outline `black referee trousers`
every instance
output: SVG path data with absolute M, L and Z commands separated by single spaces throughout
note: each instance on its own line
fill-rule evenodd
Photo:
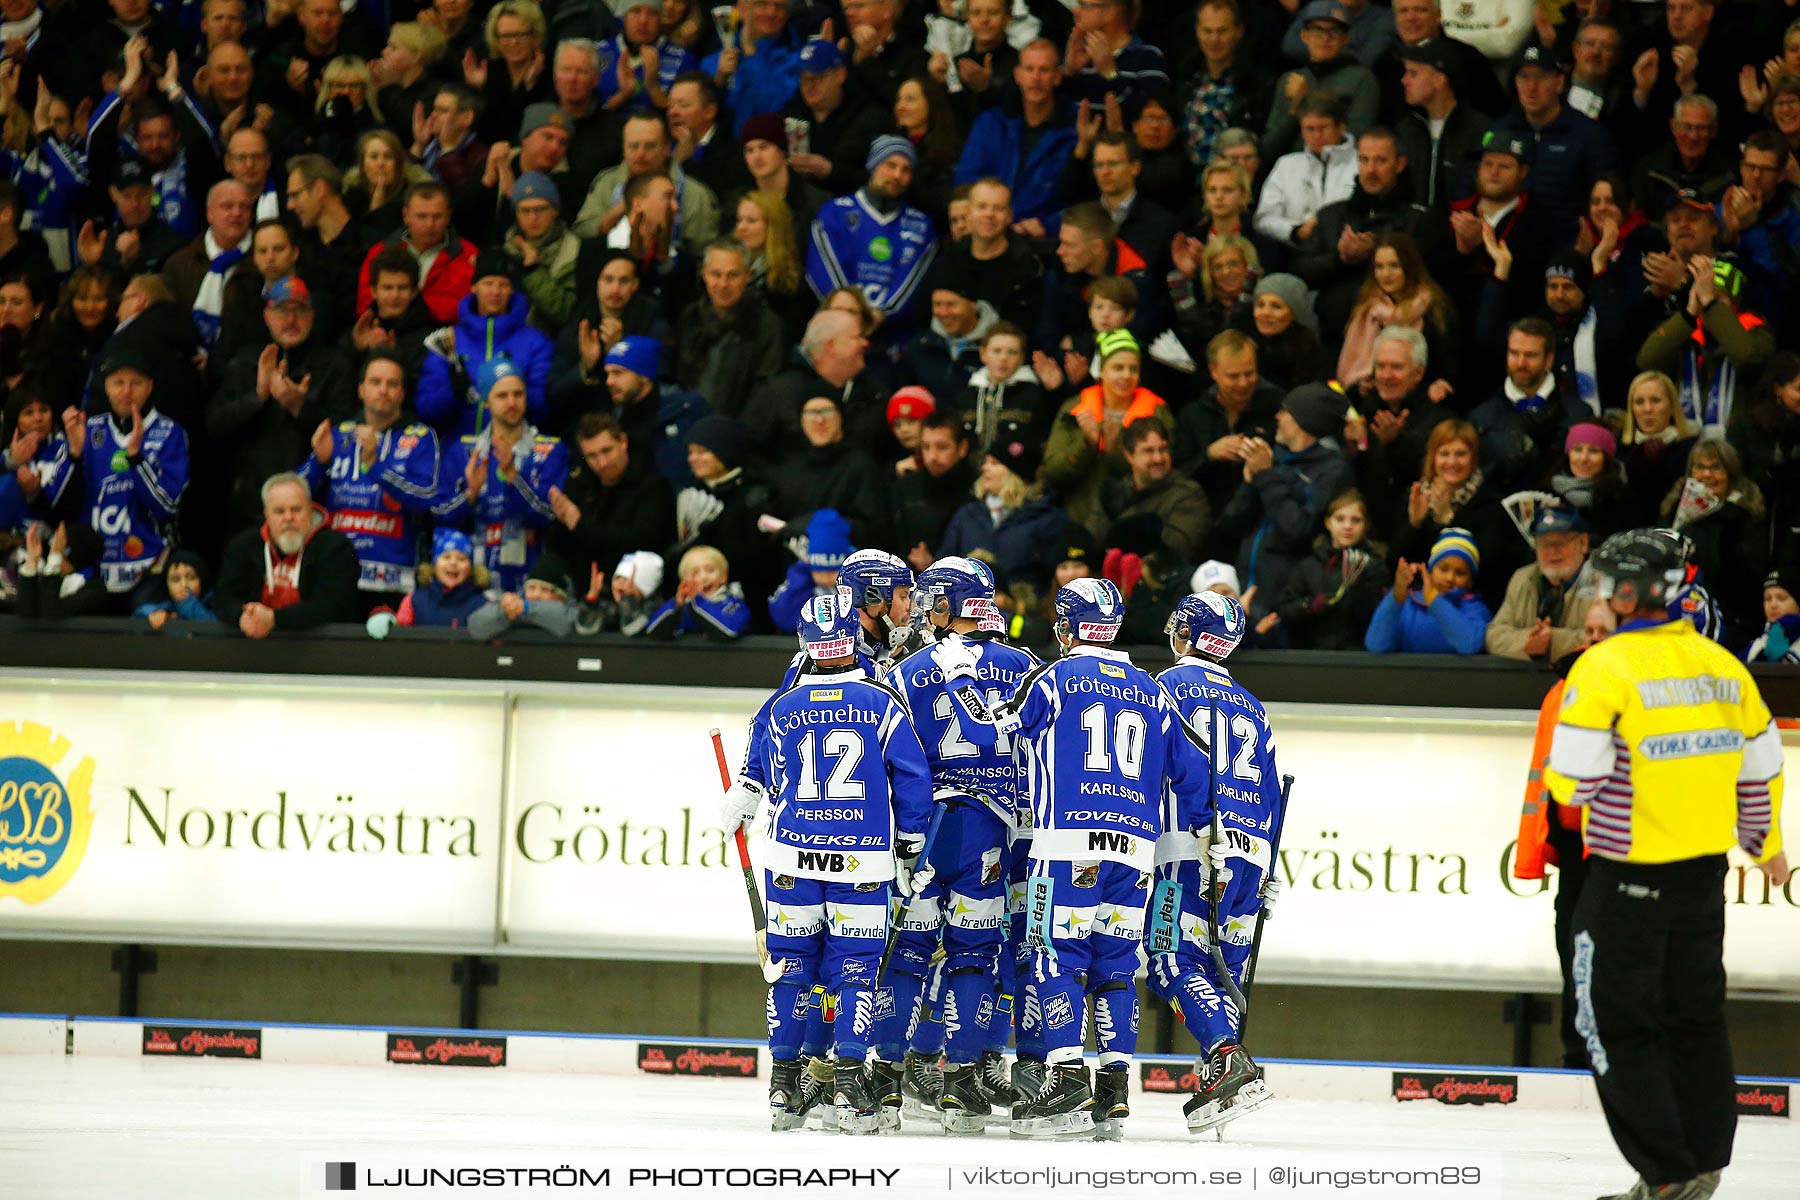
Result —
M 1573 957 L 1578 1030 L 1585 1039 L 1608 1127 L 1623 1157 L 1652 1186 L 1682 1181 L 1729 1164 L 1736 1122 L 1734 1070 L 1724 1017 L 1725 977 L 1723 962 L 1725 856 L 1718 855 L 1664 864 L 1628 864 L 1594 856 L 1574 916 Z

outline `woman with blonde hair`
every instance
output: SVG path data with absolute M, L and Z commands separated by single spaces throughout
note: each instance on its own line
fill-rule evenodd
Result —
M 386 129 L 371 129 L 357 139 L 354 166 L 343 175 L 345 205 L 375 241 L 383 240 L 401 226 L 401 205 L 406 190 L 411 184 L 430 181 L 431 177 L 423 168 L 410 161 L 397 135 Z
M 796 236 L 794 216 L 784 197 L 758 188 L 744 195 L 737 203 L 734 236 L 751 254 L 747 265 L 753 282 L 781 320 L 789 342 L 797 342 L 814 310 L 804 279 L 804 263 Z
M 1229 328 L 1247 332 L 1252 326 L 1252 289 L 1261 272 L 1261 259 L 1253 243 L 1241 233 L 1219 234 L 1204 242 L 1178 234 L 1171 248 L 1177 272 L 1191 280 L 1197 278 L 1200 285 L 1197 297 L 1191 285 L 1171 291 L 1175 304 L 1175 332 L 1195 362 L 1202 362 L 1206 347 L 1213 337 Z M 1230 164 L 1219 164 L 1236 171 Z
M 532 0 L 503 0 L 488 11 L 485 27 L 486 59 L 479 61 L 473 49 L 465 52 L 461 68 L 465 82 L 481 94 L 483 105 L 477 132 L 484 142 L 515 141 L 525 107 L 533 103 L 555 99 L 543 49 L 547 24 L 541 7 Z
M 1377 234 L 1367 275 L 1359 291 L 1344 330 L 1336 378 L 1347 389 L 1372 375 L 1374 342 L 1383 329 L 1393 324 L 1418 330 L 1428 338 L 1428 358 L 1441 379 L 1454 373 L 1445 361 L 1449 342 L 1450 306 L 1446 295 L 1431 277 L 1412 237 L 1403 233 Z
M 1619 439 L 1619 462 L 1626 475 L 1627 499 L 1633 518 L 1643 525 L 1656 522 L 1658 505 L 1683 474 L 1688 455 L 1697 437 L 1679 403 L 1677 384 L 1661 371 L 1649 370 L 1638 373 L 1629 383 Z
M 1404 520 L 1389 534 L 1393 561 L 1405 560 L 1417 564 L 1428 560 L 1437 541 L 1447 527 L 1470 530 L 1486 559 L 1479 586 L 1490 608 L 1498 609 L 1513 571 L 1525 563 L 1528 549 L 1501 505 L 1502 493 L 1484 477 L 1479 460 L 1480 435 L 1473 425 L 1459 418 L 1439 422 L 1427 441 L 1420 479 L 1410 488 Z
M 374 76 L 367 61 L 355 55 L 340 55 L 329 62 L 323 70 L 316 96 L 311 143 L 314 150 L 335 162 L 346 160 L 361 136 L 381 124 L 382 116 L 377 104 Z
M 970 501 L 954 512 L 937 547 L 939 556 L 982 556 L 994 569 L 997 585 L 1002 591 L 1016 587 L 1043 588 L 1053 569 L 1067 520 L 1056 499 L 1035 481 L 1042 452 L 1030 430 L 1019 422 L 1002 421 L 981 463 Z

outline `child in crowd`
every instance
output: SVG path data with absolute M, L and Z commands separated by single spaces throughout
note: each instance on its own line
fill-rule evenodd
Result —
M 980 352 L 982 365 L 971 377 L 957 407 L 971 435 L 970 460 L 979 462 L 992 443 L 996 429 L 1009 420 L 1027 428 L 1038 442 L 1047 437 L 1051 415 L 1042 384 L 1026 359 L 1026 334 L 1017 326 L 1004 320 L 991 325 L 983 339 Z
M 699 633 L 711 640 L 729 641 L 741 636 L 750 621 L 750 611 L 743 598 L 741 588 L 729 581 L 729 562 L 720 551 L 710 546 L 700 545 L 691 548 L 683 555 L 678 566 L 679 584 L 674 597 L 661 606 L 650 619 L 646 632 L 652 639 L 669 640 L 689 634 Z
M 468 535 L 456 529 L 440 528 L 434 535 L 432 563 L 419 567 L 417 587 L 402 600 L 396 619 L 400 625 L 467 627 L 473 613 L 486 602 L 485 589 L 488 583 L 487 570 L 473 562 L 473 544 Z
M 1319 650 L 1357 649 L 1380 600 L 1387 569 L 1381 548 L 1368 540 L 1368 512 L 1361 493 L 1352 488 L 1337 495 L 1328 506 L 1322 535 L 1317 539 L 1310 556 L 1298 562 L 1288 577 L 1278 606 L 1257 622 L 1257 633 L 1267 636 L 1283 631 L 1288 648 Z
M 18 570 L 17 614 L 27 620 L 52 620 L 100 614 L 106 599 L 105 589 L 94 578 L 104 551 L 104 540 L 83 523 L 58 523 L 45 549 L 45 524 L 34 521 L 26 531 L 26 555 Z
M 1033 357 L 1033 367 L 1044 387 L 1053 392 L 1064 388 L 1079 389 L 1091 383 L 1097 375 L 1100 365 L 1096 351 L 1097 341 L 1102 334 L 1126 328 L 1135 318 L 1139 300 L 1137 288 L 1131 280 L 1117 275 L 1095 279 L 1087 288 L 1090 331 L 1063 339 L 1063 360 L 1060 366 L 1041 350 Z
M 1763 608 L 1766 624 L 1763 633 L 1750 644 L 1744 655 L 1746 663 L 1769 662 L 1800 663 L 1800 603 L 1796 600 L 1800 592 L 1800 571 L 1790 568 L 1771 573 L 1765 581 L 1763 592 Z
M 135 617 L 147 618 L 151 628 L 161 631 L 169 621 L 180 619 L 212 623 L 218 620 L 210 605 L 210 596 L 204 586 L 205 562 L 192 550 L 180 550 L 173 553 L 163 573 L 149 575 L 138 590 L 141 598 L 133 613 Z
M 835 588 L 841 563 L 854 549 L 849 521 L 834 509 L 820 509 L 812 514 L 803 537 L 790 542 L 799 558 L 789 566 L 784 582 L 769 599 L 770 620 L 779 631 L 791 633 L 797 628 L 801 610 L 806 601 Z
M 1471 655 L 1482 652 L 1491 612 L 1473 589 L 1481 555 L 1469 530 L 1452 527 L 1445 529 L 1434 544 L 1426 566 L 1399 559 L 1391 590 L 1381 601 L 1365 635 L 1365 648 L 1372 653 L 1402 652 Z
M 917 455 L 921 440 L 923 420 L 937 410 L 937 400 L 925 387 L 914 385 L 897 389 L 887 402 L 886 417 L 890 432 L 905 454 L 895 465 L 896 476 L 918 468 L 920 464 Z
M 534 626 L 559 637 L 567 637 L 575 628 L 576 610 L 571 601 L 573 585 L 563 560 L 552 551 L 541 556 L 528 573 L 521 593 L 506 592 L 475 610 L 467 622 L 471 635 L 478 640 L 488 640 L 501 636 L 516 626 Z
M 652 618 L 665 604 L 660 590 L 666 571 L 666 564 L 662 555 L 649 551 L 636 551 L 623 556 L 613 572 L 607 595 L 598 595 L 590 589 L 589 600 L 596 613 L 592 628 L 586 628 L 585 620 L 581 631 L 585 633 L 611 628 L 628 636 L 638 636 L 646 632 Z

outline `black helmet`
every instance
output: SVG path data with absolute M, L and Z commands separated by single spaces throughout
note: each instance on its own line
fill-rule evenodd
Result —
M 1685 565 L 1681 547 L 1661 530 L 1639 529 L 1615 534 L 1606 541 L 1591 559 L 1600 599 L 1626 601 L 1639 608 L 1666 606 L 1675 596 L 1685 581 Z
M 1690 563 L 1695 553 L 1695 546 L 1687 535 L 1673 528 L 1667 527 L 1658 527 L 1649 531 L 1667 540 L 1678 548 L 1681 561 L 1684 567 Z

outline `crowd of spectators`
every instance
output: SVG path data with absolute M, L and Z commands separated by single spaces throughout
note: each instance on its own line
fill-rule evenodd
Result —
M 254 638 L 346 619 L 466 628 L 724 638 L 781 629 L 853 548 L 886 548 L 920 568 L 948 553 L 983 558 L 1018 629 L 1043 621 L 1055 585 L 1101 573 L 1125 590 L 1142 641 L 1190 588 L 1238 594 L 1261 647 L 1562 657 L 1589 636 L 1588 550 L 1619 529 L 1661 525 L 1688 546 L 1694 619 L 1752 659 L 1800 657 L 1800 183 L 1800 25 L 1787 5 L 1694 1 L 1468 5 L 1275 0 L 742 0 L 732 8 L 675 0 L 6 0 L 0 24 L 0 600 L 29 618 L 104 614 L 149 623 L 220 621 Z

